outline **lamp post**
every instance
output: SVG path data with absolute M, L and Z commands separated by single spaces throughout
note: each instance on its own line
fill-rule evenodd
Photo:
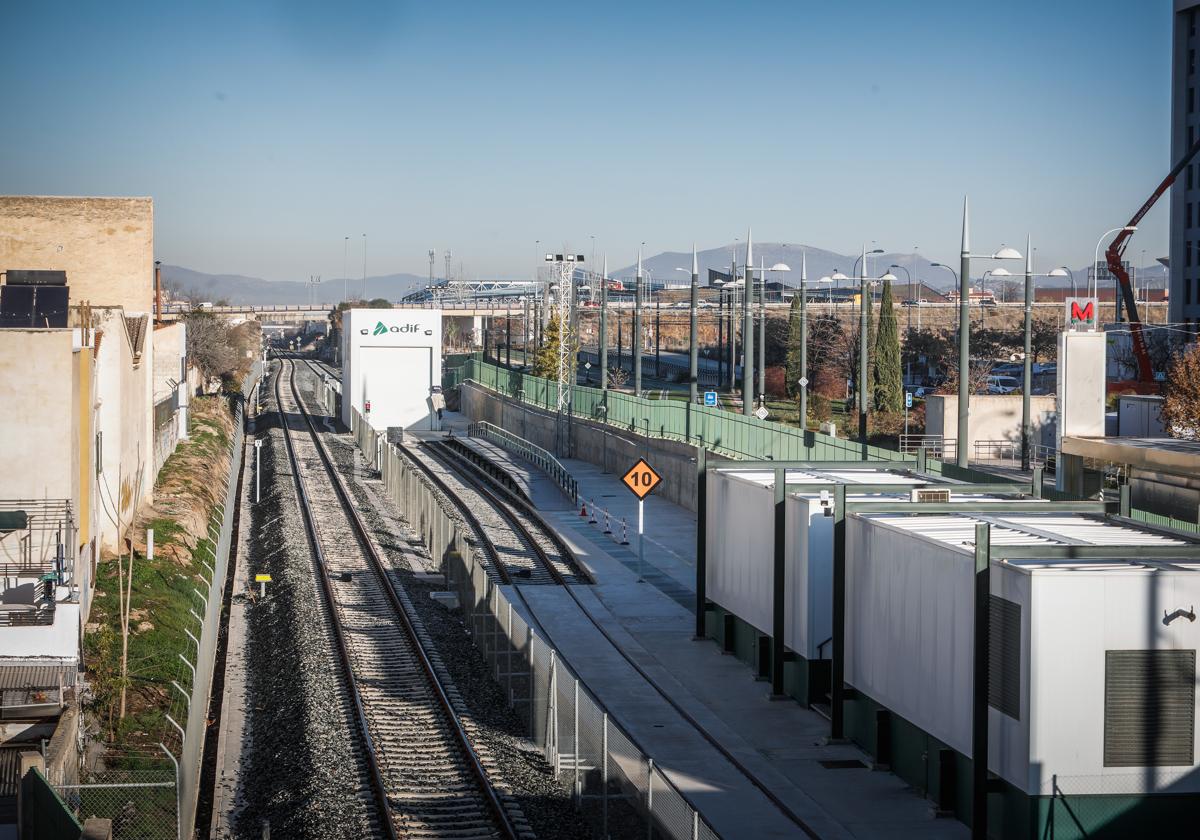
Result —
M 632 329 L 632 341 L 634 376 L 634 396 L 641 396 L 642 375 L 641 366 L 642 342 L 641 319 L 641 298 L 643 273 L 642 260 L 642 250 L 639 246 L 634 294 L 634 309 Z
M 1099 262 L 1098 254 L 1100 245 L 1106 237 L 1114 233 L 1125 231 L 1133 232 L 1137 230 L 1137 226 L 1129 225 L 1118 227 L 1105 232 L 1097 241 L 1094 251 L 1094 257 L 1092 274 L 1096 284 L 1095 292 L 1091 292 L 1091 296 L 1098 296 L 1098 284 Z
M 698 257 L 695 243 L 693 243 L 693 257 L 690 275 L 689 336 L 689 396 L 686 413 L 685 439 L 690 442 L 691 436 L 691 416 L 693 405 L 697 402 L 698 390 L 698 338 L 697 331 L 698 287 L 699 274 L 698 269 Z M 677 268 L 676 271 L 687 271 L 682 268 Z
M 744 274 L 745 292 L 743 308 L 744 313 L 743 330 L 743 369 L 742 386 L 743 416 L 753 415 L 754 356 L 753 280 L 752 233 L 748 228 Z
M 766 379 L 765 366 L 766 324 L 766 272 L 787 272 L 791 270 L 787 264 L 779 262 L 769 268 L 765 268 L 765 259 L 760 255 L 760 268 L 759 313 L 760 317 L 759 330 L 759 355 L 758 359 L 759 367 L 758 373 L 759 397 L 759 405 L 765 405 L 765 397 Z
M 599 348 L 599 363 L 601 380 L 602 404 L 606 405 L 608 386 L 607 311 L 608 269 L 607 256 L 605 254 L 603 264 L 603 269 L 600 281 Z
M 807 429 L 807 389 L 808 385 L 807 370 L 807 307 L 806 283 L 807 279 L 806 260 L 806 252 L 802 252 L 802 262 L 799 291 L 801 297 L 800 308 L 800 379 L 798 383 L 799 391 L 799 425 L 802 430 Z
M 1014 249 L 1002 246 L 1000 250 L 990 255 L 971 254 L 969 243 L 969 208 L 968 199 L 964 197 L 959 283 L 959 372 L 958 395 L 958 426 L 956 444 L 956 462 L 959 467 L 967 468 L 969 464 L 969 383 L 970 363 L 969 340 L 970 326 L 969 322 L 970 264 L 972 257 L 979 259 L 1020 259 L 1022 255 Z
M 882 248 L 868 252 L 864 244 L 861 256 L 854 263 L 859 269 L 860 291 L 860 335 L 859 372 L 856 384 L 859 408 L 859 438 L 864 447 L 863 452 L 864 461 L 866 456 L 867 430 L 869 403 L 867 383 L 869 368 L 868 334 L 869 330 L 868 319 L 871 303 L 868 293 L 868 282 L 866 263 L 868 253 L 883 253 Z M 895 279 L 893 275 L 887 274 L 879 279 Z
M 1033 270 L 1031 239 L 1027 237 L 1026 261 L 1024 287 L 1023 377 L 1022 398 L 1022 433 L 1021 466 L 1022 471 L 1029 471 L 1031 463 L 1031 411 L 1030 402 L 1032 383 L 1032 309 L 1034 298 L 1033 280 L 1037 277 L 1063 277 L 1069 275 L 1069 270 L 1062 268 L 1056 268 L 1046 274 L 1036 274 Z

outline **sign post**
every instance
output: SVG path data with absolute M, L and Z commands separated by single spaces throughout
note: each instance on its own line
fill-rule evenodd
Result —
M 255 579 L 260 585 L 260 597 L 265 599 L 265 592 L 266 584 L 272 581 L 271 574 L 256 574 Z
M 638 582 L 644 582 L 644 498 L 656 487 L 661 483 L 662 478 L 642 457 L 622 476 L 622 481 L 627 487 L 638 499 Z
M 913 404 L 913 395 L 912 391 L 905 391 L 905 411 L 904 430 L 905 436 L 908 436 L 909 411 Z
M 1066 297 L 1064 305 L 1065 328 L 1070 331 L 1096 331 L 1099 327 L 1099 299 L 1095 297 Z
M 255 500 L 256 504 L 261 500 L 261 460 L 260 455 L 262 443 L 262 438 L 256 438 L 254 442 L 255 452 L 255 475 L 256 493 Z

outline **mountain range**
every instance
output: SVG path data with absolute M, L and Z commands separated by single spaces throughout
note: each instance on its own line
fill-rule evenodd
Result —
M 162 269 L 163 284 L 175 297 L 187 297 L 214 302 L 222 300 L 241 305 L 297 305 L 311 302 L 334 303 L 342 301 L 348 292 L 350 298 L 367 300 L 378 298 L 396 301 L 414 289 L 426 285 L 428 279 L 417 275 L 402 273 L 366 277 L 365 285 L 362 278 L 328 280 L 311 287 L 307 282 L 287 281 L 270 281 L 259 278 L 233 274 L 209 274 L 178 266 L 163 264 Z
M 299 281 L 274 281 L 234 274 L 209 274 L 174 265 L 162 265 L 164 285 L 174 296 L 247 305 L 325 303 L 339 303 L 347 293 L 351 299 L 383 298 L 394 301 L 427 284 L 426 277 L 405 272 L 365 278 L 330 279 L 314 287 Z M 798 286 L 802 254 L 806 255 L 808 283 L 813 283 L 838 271 L 855 278 L 857 254 L 848 255 L 801 244 L 756 242 L 754 255 L 769 267 L 783 262 L 791 271 L 769 273 L 769 279 L 778 279 L 790 286 Z M 868 276 L 878 277 L 894 265 L 892 272 L 902 281 L 921 281 L 938 290 L 950 289 L 955 283 L 953 275 L 918 253 L 868 254 Z M 644 275 L 653 281 L 679 286 L 687 283 L 691 265 L 691 252 L 662 252 L 643 259 Z M 739 266 L 744 259 L 744 242 L 697 252 L 701 282 L 706 282 L 709 268 L 727 273 L 736 254 Z M 1023 259 L 1004 262 L 976 260 L 972 262 L 973 284 L 978 284 L 984 270 L 1003 267 L 1014 275 L 1011 280 L 1020 281 L 1024 266 Z M 1137 270 L 1138 287 L 1165 288 L 1167 274 L 1161 265 L 1156 264 Z M 1038 287 L 1070 287 L 1071 278 L 1038 277 Z M 633 278 L 637 267 L 633 264 L 608 272 L 615 279 Z M 1073 270 L 1076 284 L 1082 288 L 1088 278 L 1088 266 Z M 1044 273 L 1050 268 L 1038 267 Z M 957 259 L 952 267 L 957 272 Z

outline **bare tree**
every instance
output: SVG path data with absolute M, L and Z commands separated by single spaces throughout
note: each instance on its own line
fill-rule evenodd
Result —
M 1174 355 L 1167 374 L 1165 394 L 1162 406 L 1162 421 L 1169 434 L 1173 437 L 1188 440 L 1200 440 L 1200 343 L 1193 343 Z
M 117 574 L 118 608 L 121 638 L 121 650 L 119 676 L 118 681 L 120 686 L 119 719 L 123 720 L 126 714 L 127 689 L 129 685 L 128 668 L 128 656 L 134 563 L 134 553 L 131 540 L 122 536 L 126 519 L 132 524 L 140 504 L 142 489 L 141 477 L 144 464 L 139 453 L 133 486 L 129 493 L 125 492 L 123 467 L 118 467 L 117 492 L 114 496 L 111 488 L 102 483 L 100 498 L 106 515 L 117 531 Z

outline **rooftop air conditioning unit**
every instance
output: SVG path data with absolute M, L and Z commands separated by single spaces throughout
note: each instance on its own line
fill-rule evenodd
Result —
M 910 501 L 914 503 L 949 503 L 951 500 L 951 494 L 949 489 L 943 488 L 918 488 L 911 491 Z

